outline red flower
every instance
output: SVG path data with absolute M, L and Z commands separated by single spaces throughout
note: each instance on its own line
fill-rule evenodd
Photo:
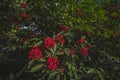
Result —
M 84 39 L 80 38 L 78 41 L 79 45 L 80 44 L 84 42 Z
M 92 45 L 90 44 L 87 45 L 88 48 L 92 48 Z
M 26 13 L 23 13 L 22 16 L 25 20 L 26 19 L 30 16 Z
M 17 25 L 15 29 L 16 30 L 17 30 L 18 32 L 19 28 Z
M 55 38 L 56 42 L 61 43 L 59 44 L 64 44 L 65 41 L 63 36 L 56 35 Z
M 26 8 L 26 4 L 23 2 L 21 3 L 20 4 L 21 8 Z
M 76 51 L 72 49 L 70 49 L 70 54 L 73 55 L 77 52 Z
M 114 5 L 113 4 L 110 8 L 111 11 L 115 11 L 116 10 L 116 6 Z
M 26 36 L 25 38 L 24 36 L 22 39 L 21 37 L 21 42 L 25 43 L 27 40 Z
M 44 41 L 44 45 L 46 49 L 48 49 L 52 47 L 52 49 L 55 45 L 55 42 L 53 38 L 45 38 Z
M 63 32 L 67 32 L 68 31 L 68 27 L 66 26 L 62 26 L 61 29 Z
M 82 48 L 81 53 L 82 55 L 87 56 L 88 54 L 88 48 Z
M 55 70 L 59 64 L 58 60 L 56 59 L 58 58 L 49 57 L 47 60 L 47 65 L 48 69 L 53 70 Z
M 29 58 L 32 59 L 42 58 L 42 52 L 39 48 L 38 46 L 34 46 L 30 52 L 29 53 Z

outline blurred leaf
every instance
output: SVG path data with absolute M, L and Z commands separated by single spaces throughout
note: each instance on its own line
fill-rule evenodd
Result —
M 36 62 L 34 60 L 30 60 L 28 64 L 27 70 L 28 69 Z
M 58 73 L 56 80 L 60 80 L 60 75 Z
M 54 77 L 57 73 L 58 72 L 53 72 L 49 75 L 48 80 L 50 80 L 54 78 Z
M 57 52 L 56 55 L 63 55 L 63 53 L 61 52 Z
M 94 68 L 90 68 L 88 71 L 88 74 L 97 74 L 99 76 L 100 80 L 105 80 L 104 75 L 103 77 L 103 73 L 98 70 Z
M 29 69 L 31 70 L 27 70 L 27 72 L 32 72 L 32 73 L 40 71 L 42 68 L 43 70 L 44 64 L 37 64 L 33 66 Z

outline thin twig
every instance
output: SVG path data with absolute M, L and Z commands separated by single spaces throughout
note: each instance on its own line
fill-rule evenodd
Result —
M 27 66 L 26 64 L 22 69 L 17 75 L 15 78 L 15 80 L 19 80 L 17 78 L 23 73 Z

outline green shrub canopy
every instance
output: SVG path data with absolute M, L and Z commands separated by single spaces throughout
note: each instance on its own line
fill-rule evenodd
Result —
M 120 0 L 30 0 L 2 0 L 0 3 L 0 61 L 0 80 L 119 80 L 120 78 L 120 47 Z

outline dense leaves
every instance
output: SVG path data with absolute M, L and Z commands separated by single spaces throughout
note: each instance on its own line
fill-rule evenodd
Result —
M 120 49 L 120 22 L 119 24 L 120 18 L 120 0 L 30 0 L 32 1 L 26 0 L 1 0 L 0 3 L 0 43 L 0 79 L 3 80 L 61 80 L 120 80 L 120 53 L 119 55 Z

